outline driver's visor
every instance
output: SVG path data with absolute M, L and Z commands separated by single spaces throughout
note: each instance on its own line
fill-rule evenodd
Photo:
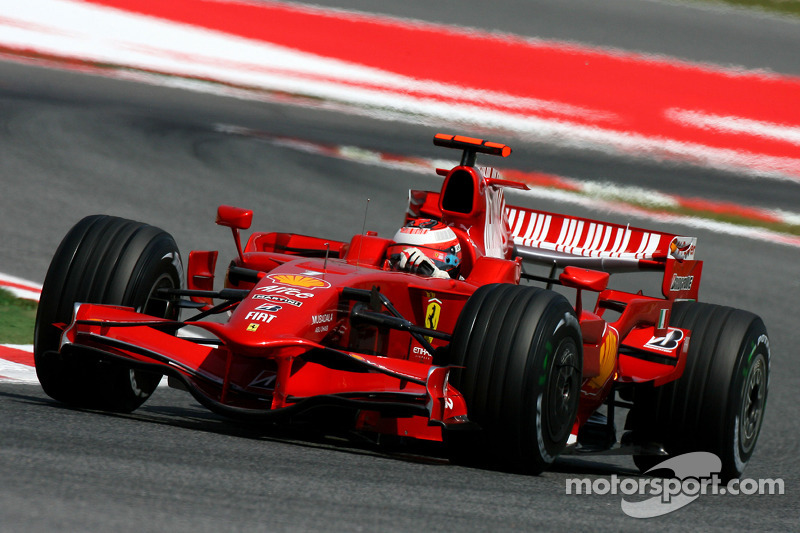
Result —
M 405 244 L 397 244 L 389 246 L 388 251 L 389 257 L 401 254 L 406 248 L 416 248 L 422 251 L 435 265 L 439 269 L 445 271 L 449 271 L 458 267 L 460 263 L 459 257 L 450 249 L 445 251 L 425 246 Z

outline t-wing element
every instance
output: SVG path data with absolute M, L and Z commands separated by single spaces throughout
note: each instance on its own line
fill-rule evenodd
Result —
M 598 293 L 604 291 L 607 287 L 610 276 L 608 272 L 604 272 L 576 267 L 570 266 L 566 266 L 559 279 L 564 286 L 577 289 L 577 293 L 575 309 L 578 316 L 581 316 L 582 308 L 582 290 L 590 290 Z
M 254 211 L 231 206 L 222 205 L 218 207 L 216 223 L 219 225 L 226 226 L 231 228 L 240 260 L 244 262 L 241 240 L 239 231 L 250 228 Z
M 511 154 L 511 147 L 502 144 L 464 136 L 443 134 L 439 133 L 434 136 L 434 145 L 439 146 L 464 150 L 460 165 L 474 167 L 476 160 L 476 156 L 477 152 L 506 157 Z

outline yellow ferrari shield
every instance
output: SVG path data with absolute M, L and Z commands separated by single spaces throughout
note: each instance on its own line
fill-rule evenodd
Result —
M 425 317 L 425 327 L 429 329 L 437 329 L 441 312 L 441 301 L 435 298 L 433 293 L 427 293 L 429 297 Z M 432 342 L 432 337 L 425 337 L 428 342 Z

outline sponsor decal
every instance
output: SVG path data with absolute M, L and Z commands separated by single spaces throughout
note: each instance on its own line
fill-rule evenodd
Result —
M 302 306 L 302 302 L 285 297 L 268 294 L 257 294 L 252 296 L 255 299 L 260 299 L 272 301 L 294 306 L 298 307 Z
M 329 324 L 334 321 L 335 313 L 331 312 L 317 315 L 311 315 L 311 325 L 318 325 L 315 329 L 315 333 L 324 333 L 328 332 L 330 327 Z
M 315 295 L 313 293 L 303 292 L 296 288 L 289 287 L 277 285 L 270 285 L 272 286 L 261 287 L 257 289 L 260 291 L 270 293 L 286 295 L 291 297 L 303 299 L 311 298 Z
M 273 304 L 263 304 L 256 307 L 256 310 L 263 311 L 272 312 L 276 312 L 282 309 L 283 308 L 279 305 Z
M 415 220 L 411 221 L 405 226 L 400 229 L 400 233 L 412 235 L 422 235 L 426 234 L 436 227 L 438 221 L 433 219 L 423 219 L 419 220 Z
M 420 346 L 414 346 L 413 349 L 413 354 L 417 355 L 421 355 L 426 357 L 430 357 L 430 353 L 424 348 Z
M 441 312 L 441 302 L 437 299 L 429 300 L 426 312 L 426 327 L 430 329 L 436 329 L 438 325 L 439 319 Z
M 258 375 L 247 387 L 252 387 L 266 389 L 274 389 L 274 385 L 276 380 L 276 375 L 273 373 L 261 371 Z
M 332 322 L 334 318 L 334 313 L 327 313 L 323 314 L 317 315 L 312 315 L 311 320 L 312 325 Z
M 669 289 L 671 292 L 686 291 L 691 290 L 694 276 L 678 276 L 677 274 L 673 274 L 671 284 Z
M 332 285 L 326 281 L 313 277 L 296 274 L 274 274 L 267 276 L 269 279 L 278 284 L 285 285 L 313 290 L 319 288 L 328 288 Z
M 674 352 L 675 350 L 683 339 L 684 335 L 682 330 L 674 328 L 668 328 L 668 333 L 663 337 L 653 336 L 644 346 L 644 348 L 649 349 L 666 352 Z
M 667 325 L 669 321 L 669 309 L 661 309 L 659 313 L 659 317 L 657 321 L 656 328 L 660 330 L 666 329 Z
M 414 235 L 418 235 L 427 234 L 430 230 L 427 228 L 418 228 L 408 227 L 404 227 L 399 231 L 404 234 Z
M 264 323 L 270 323 L 276 316 L 265 312 L 251 311 L 246 314 L 245 320 L 251 320 L 258 321 Z
M 251 323 L 247 326 L 246 330 L 250 332 L 253 332 L 257 330 L 259 326 L 259 324 L 255 323 Z
M 441 307 L 442 303 L 440 299 L 435 298 L 435 293 L 431 292 L 427 292 L 428 298 L 428 304 L 426 309 L 425 322 L 425 328 L 436 330 L 438 326 L 439 320 L 441 313 Z M 432 337 L 426 337 L 426 339 L 429 343 L 432 342 Z
M 679 261 L 688 260 L 693 260 L 696 249 L 696 237 L 675 237 L 670 244 L 670 255 L 675 259 Z
M 617 359 L 618 339 L 618 334 L 615 329 L 609 327 L 600 349 L 599 360 L 599 372 L 598 376 L 591 378 L 589 382 L 596 388 L 602 387 L 606 382 L 613 371 Z

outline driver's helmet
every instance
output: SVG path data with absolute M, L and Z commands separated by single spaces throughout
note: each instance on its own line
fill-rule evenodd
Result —
M 413 219 L 398 230 L 393 239 L 397 244 L 390 246 L 388 251 L 389 255 L 402 253 L 406 248 L 413 247 L 420 249 L 439 269 L 447 272 L 451 277 L 456 278 L 462 257 L 460 244 L 456 235 L 452 229 L 441 221 L 430 219 Z

